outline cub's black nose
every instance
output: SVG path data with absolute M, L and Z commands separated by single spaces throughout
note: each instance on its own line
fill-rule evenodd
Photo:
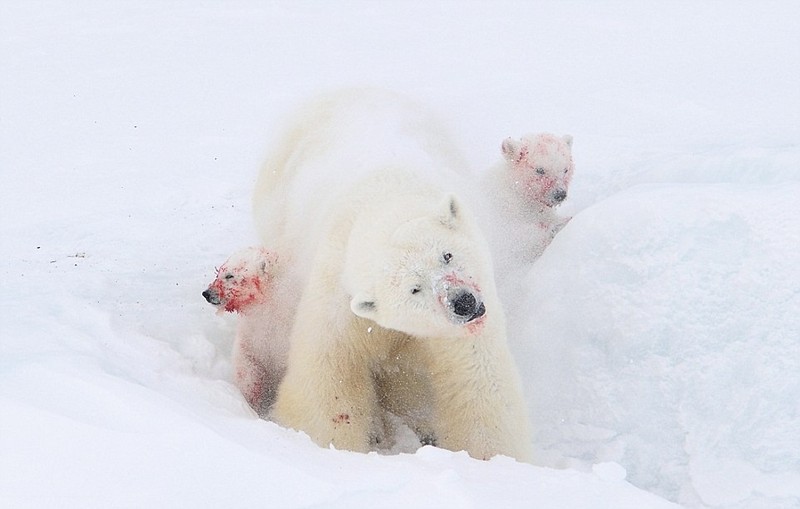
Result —
M 553 194 L 553 200 L 558 203 L 562 202 L 567 197 L 567 193 L 566 190 L 562 189 L 557 189 Z
M 208 289 L 204 291 L 203 290 L 202 295 L 210 304 L 216 305 L 220 304 L 219 297 L 216 292 L 213 292 Z

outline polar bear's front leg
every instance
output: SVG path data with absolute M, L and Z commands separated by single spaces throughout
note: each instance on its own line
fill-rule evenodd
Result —
M 472 338 L 455 340 L 439 339 L 430 342 L 433 356 L 431 369 L 436 400 L 434 421 L 436 429 L 438 446 L 454 451 L 465 450 L 474 458 L 488 459 L 496 455 L 506 455 L 521 461 L 531 461 L 531 447 L 528 418 L 518 372 L 505 342 L 479 335 Z
M 376 428 L 375 421 L 379 416 L 373 379 L 368 362 L 364 362 L 365 356 L 352 351 L 352 343 L 316 325 L 323 322 L 308 320 L 304 324 L 301 317 L 293 336 L 288 368 L 271 413 L 271 418 L 282 425 L 303 431 L 317 444 L 324 447 L 332 444 L 336 449 L 369 452 L 373 433 Z
M 436 433 L 432 422 L 434 402 L 429 370 L 428 351 L 419 340 L 398 333 L 403 338 L 396 341 L 377 375 L 377 393 L 381 408 L 399 417 L 418 437 L 422 445 L 436 445 Z
M 265 417 L 275 399 L 277 391 L 285 370 L 284 364 L 273 359 L 258 355 L 254 352 L 252 343 L 253 339 L 251 333 L 243 332 L 241 326 L 234 343 L 232 358 L 234 371 L 234 382 L 252 408 L 257 412 L 260 417 Z

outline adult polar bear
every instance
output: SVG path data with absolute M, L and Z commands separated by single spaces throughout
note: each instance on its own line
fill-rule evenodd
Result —
M 506 344 L 505 317 L 497 295 L 488 247 L 463 201 L 443 189 L 462 188 L 471 178 L 459 156 L 433 118 L 421 108 L 392 94 L 374 91 L 346 91 L 314 102 L 300 114 L 260 173 L 254 198 L 255 219 L 264 243 L 285 255 L 301 294 L 292 329 L 288 367 L 270 416 L 278 423 L 304 431 L 320 445 L 365 452 L 384 431 L 383 408 L 400 415 L 417 432 L 449 450 L 465 450 L 473 457 L 486 459 L 499 454 L 530 460 L 530 435 L 518 372 Z

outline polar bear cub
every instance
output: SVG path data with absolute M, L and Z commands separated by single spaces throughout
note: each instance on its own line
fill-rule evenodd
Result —
M 474 457 L 486 459 L 499 454 L 530 460 L 529 427 L 518 373 L 507 346 L 504 313 L 496 291 L 490 254 L 466 202 L 446 189 L 458 189 L 470 178 L 439 126 L 424 109 L 388 93 L 353 91 L 323 99 L 308 107 L 291 128 L 261 171 L 254 198 L 254 209 L 262 238 L 272 239 L 280 252 L 288 254 L 288 264 L 304 281 L 291 335 L 288 367 L 270 416 L 280 424 L 304 431 L 319 445 L 366 452 L 382 432 L 381 405 L 431 431 L 431 441 L 449 450 L 465 450 Z M 402 365 L 413 367 L 412 376 L 403 375 Z
M 297 299 L 292 288 L 283 277 L 280 261 L 275 252 L 262 247 L 247 247 L 232 254 L 218 270 L 215 279 L 202 294 L 207 301 L 218 308 L 218 312 L 236 312 L 239 316 L 232 356 L 234 371 L 234 381 L 251 407 L 264 417 L 274 401 L 278 386 L 285 372 L 289 347 L 289 335 Z
M 492 247 L 499 266 L 507 268 L 522 264 L 529 264 L 539 258 L 555 235 L 571 218 L 559 216 L 555 209 L 567 198 L 569 186 L 575 168 L 571 152 L 573 139 L 571 135 L 557 136 L 546 132 L 524 136 L 520 139 L 508 138 L 501 143 L 502 161 L 485 173 L 482 183 L 484 188 L 489 190 L 491 215 L 490 219 L 497 227 L 492 229 Z

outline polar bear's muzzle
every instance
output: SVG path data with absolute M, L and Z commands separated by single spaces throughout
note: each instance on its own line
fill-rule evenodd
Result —
M 206 301 L 215 306 L 221 304 L 220 296 L 216 289 L 209 287 L 208 289 L 202 292 L 202 296 L 206 299 Z
M 486 311 L 485 306 L 479 294 L 473 292 L 463 288 L 458 288 L 448 291 L 447 305 L 450 312 L 452 321 L 461 324 L 465 324 L 477 319 L 484 315 Z

